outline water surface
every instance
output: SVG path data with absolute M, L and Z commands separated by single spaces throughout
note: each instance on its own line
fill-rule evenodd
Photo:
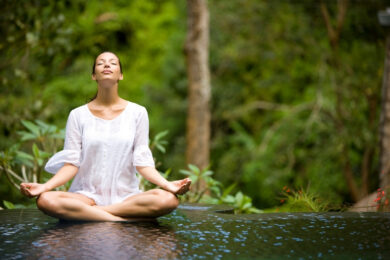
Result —
M 159 218 L 156 222 L 123 223 L 103 222 L 61 222 L 32 209 L 0 211 L 0 258 L 7 259 L 319 259 L 341 259 L 390 259 L 390 213 L 289 213 L 240 215 L 216 213 L 214 207 L 185 205 L 167 216 Z

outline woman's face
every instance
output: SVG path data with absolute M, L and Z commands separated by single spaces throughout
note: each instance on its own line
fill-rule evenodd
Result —
M 106 80 L 118 82 L 118 81 L 123 79 L 123 75 L 121 72 L 121 70 L 118 57 L 114 54 L 109 52 L 104 52 L 97 57 L 95 63 L 95 70 L 93 76 L 92 74 L 92 79 L 97 81 L 98 82 L 104 80 Z

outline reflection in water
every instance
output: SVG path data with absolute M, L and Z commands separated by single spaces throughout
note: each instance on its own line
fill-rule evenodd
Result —
M 87 223 L 79 223 L 59 222 L 55 226 L 46 230 L 32 242 L 32 246 L 27 255 L 33 255 L 37 258 L 46 259 L 62 259 L 66 256 L 66 259 L 162 259 L 168 259 L 177 258 L 177 253 L 179 253 L 173 231 L 167 227 L 161 226 L 157 223 L 117 223 L 109 222 Z

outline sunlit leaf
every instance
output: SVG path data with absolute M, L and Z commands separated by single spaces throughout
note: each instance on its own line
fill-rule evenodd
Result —
M 3 202 L 4 206 L 8 209 L 14 209 L 15 207 L 13 203 L 5 200 L 3 200 Z

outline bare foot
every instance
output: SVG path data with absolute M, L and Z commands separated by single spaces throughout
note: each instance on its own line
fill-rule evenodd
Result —
M 113 214 L 109 212 L 113 217 L 111 221 L 120 222 L 155 222 L 156 220 L 156 218 L 150 217 L 122 217 L 114 215 Z M 104 206 L 93 205 L 93 206 L 106 211 Z
M 157 222 L 157 219 L 155 218 L 139 218 L 141 217 L 135 218 L 125 218 L 119 217 L 124 220 L 119 221 L 122 222 Z

